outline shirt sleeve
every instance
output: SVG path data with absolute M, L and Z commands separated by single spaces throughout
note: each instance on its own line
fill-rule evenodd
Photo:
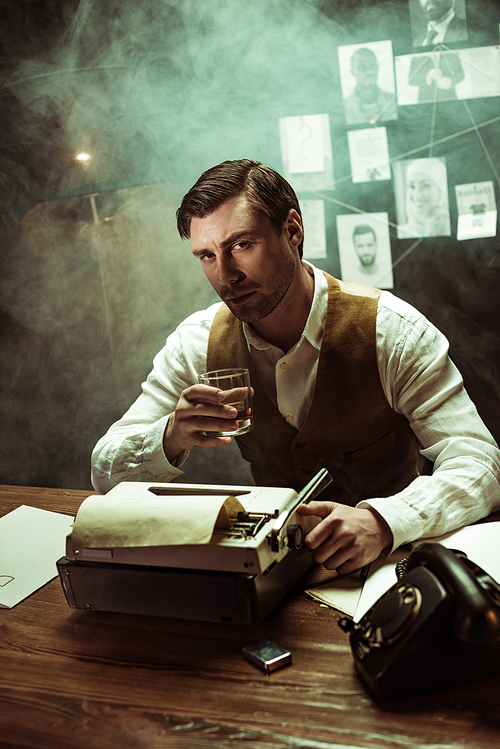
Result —
M 419 311 L 387 292 L 381 292 L 377 317 L 377 350 L 381 382 L 388 401 L 395 411 L 405 415 L 420 444 L 420 453 L 434 463 L 432 476 L 419 476 L 404 490 L 388 498 L 375 498 L 359 503 L 360 507 L 372 507 L 386 520 L 394 536 L 393 549 L 418 538 L 439 536 L 480 519 L 500 507 L 500 453 L 496 443 L 479 416 L 465 389 L 461 375 L 448 356 L 448 340 Z
M 174 411 L 182 391 L 189 386 L 198 382 L 198 373 L 205 371 L 208 340 L 212 320 L 220 304 L 216 303 L 207 310 L 190 315 L 167 339 L 165 345 L 154 359 L 153 368 L 146 381 L 142 385 L 142 392 L 122 418 L 111 426 L 107 433 L 97 442 L 92 454 L 92 483 L 97 493 L 104 494 L 121 481 L 169 481 L 183 472 L 177 467 L 168 462 L 163 450 L 163 436 L 170 414 Z M 187 457 L 187 453 L 181 456 L 180 464 Z

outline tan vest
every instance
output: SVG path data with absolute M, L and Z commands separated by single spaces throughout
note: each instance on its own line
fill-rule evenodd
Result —
M 379 376 L 376 349 L 376 318 L 379 290 L 354 284 L 341 283 L 325 273 L 328 283 L 328 306 L 313 397 L 305 423 L 300 431 L 289 425 L 265 392 L 250 356 L 240 321 L 224 306 L 216 314 L 210 332 L 207 355 L 207 370 L 225 367 L 247 366 L 255 393 L 253 398 L 254 430 L 236 439 L 242 455 L 251 465 L 252 475 L 258 485 L 291 487 L 299 491 L 321 467 L 326 467 L 333 478 L 332 484 L 321 494 L 321 498 L 353 505 L 365 498 L 391 495 L 403 489 L 418 475 L 416 439 L 405 417 L 392 410 L 384 394 Z

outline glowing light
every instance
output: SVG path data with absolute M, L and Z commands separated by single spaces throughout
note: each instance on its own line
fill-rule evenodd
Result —
M 86 152 L 81 152 L 76 155 L 76 160 L 83 164 L 87 164 L 90 162 L 91 158 L 90 154 Z

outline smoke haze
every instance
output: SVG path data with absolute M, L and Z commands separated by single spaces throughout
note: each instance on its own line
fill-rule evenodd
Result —
M 1 48 L 0 151 L 0 308 L 1 402 L 0 483 L 89 488 L 89 452 L 102 433 L 134 400 L 164 339 L 187 314 L 217 300 L 189 249 L 176 235 L 175 212 L 181 198 L 203 170 L 225 159 L 254 158 L 282 171 L 278 118 L 306 114 L 329 114 L 336 189 L 325 193 L 328 257 L 316 264 L 337 276 L 340 272 L 335 217 L 351 209 L 387 213 L 396 222 L 393 181 L 352 185 L 338 66 L 338 46 L 391 39 L 395 56 L 414 52 L 406 2 L 311 0 L 145 0 L 130 2 L 107 0 L 53 0 L 21 6 L 13 1 L 0 3 L 5 22 Z M 455 237 L 425 239 L 407 255 L 411 243 L 391 235 L 396 293 L 426 313 L 450 338 L 451 350 L 483 417 L 498 439 L 500 435 L 498 396 L 499 346 L 498 239 L 458 242 Z M 398 107 L 398 120 L 387 124 L 391 158 L 400 157 L 416 149 L 426 149 L 421 155 L 445 156 L 450 185 L 493 179 L 498 196 L 498 176 L 494 171 L 500 148 L 497 97 L 458 102 Z M 213 451 L 192 456 L 186 480 L 247 482 L 248 472 L 232 448 L 215 460 Z M 460 47 L 498 44 L 497 3 L 468 3 L 469 40 Z M 456 223 L 456 207 L 450 186 L 450 207 Z

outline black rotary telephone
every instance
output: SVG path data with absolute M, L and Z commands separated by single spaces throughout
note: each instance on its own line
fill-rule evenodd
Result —
M 459 551 L 453 551 L 435 542 L 423 542 L 415 547 L 399 569 L 400 578 L 370 609 L 357 624 L 344 617 L 338 623 L 350 635 L 350 642 L 357 671 L 372 692 L 381 697 L 393 697 L 417 691 L 430 690 L 450 684 L 468 680 L 500 666 L 500 585 L 483 570 Z

